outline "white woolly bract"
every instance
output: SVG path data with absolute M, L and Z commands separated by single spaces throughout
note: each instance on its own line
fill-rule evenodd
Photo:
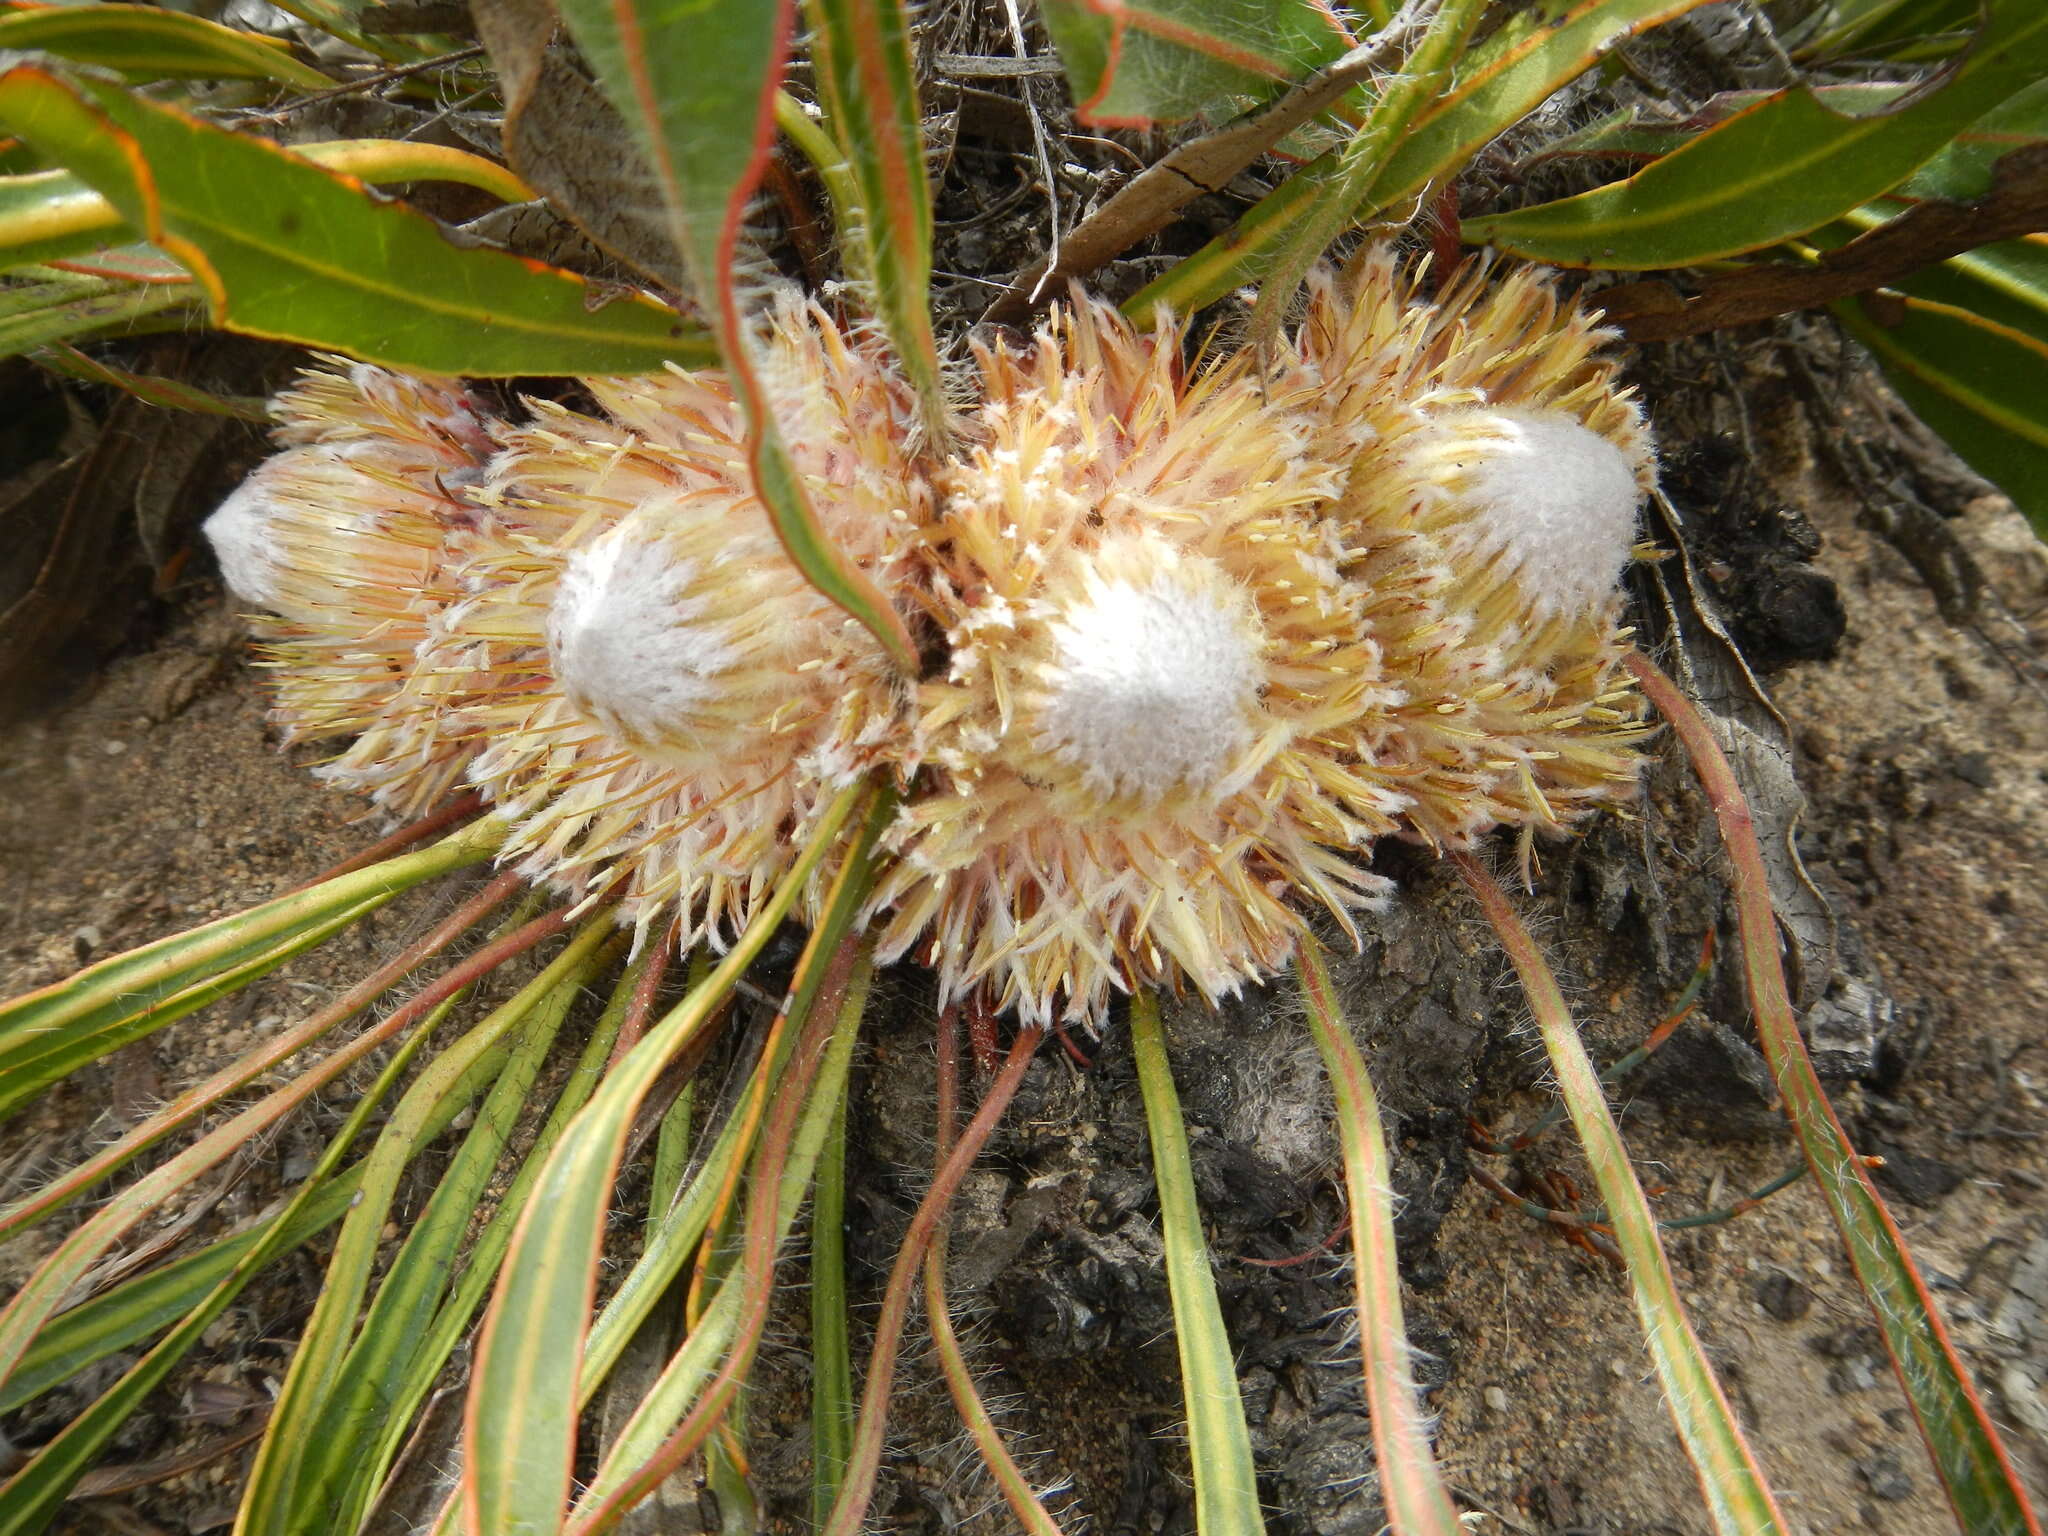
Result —
M 468 775 L 510 824 L 502 859 L 585 902 L 617 901 L 620 916 L 645 932 L 676 920 L 686 943 L 737 931 L 787 868 L 823 798 L 869 769 L 899 732 L 901 696 L 888 659 L 869 632 L 817 592 L 793 565 L 754 490 L 743 417 L 721 376 L 678 372 L 643 380 L 587 380 L 609 420 L 544 406 L 494 466 L 482 499 L 536 531 L 466 566 L 470 596 L 452 610 L 433 651 L 478 682 L 461 715 L 485 744 Z M 780 371 L 813 380 L 833 407 L 792 451 L 825 534 L 854 566 L 889 585 L 927 497 L 895 430 L 902 388 L 874 348 L 851 348 L 817 312 L 784 310 L 771 341 Z
M 1641 492 L 1635 468 L 1613 442 L 1558 411 L 1505 408 L 1449 412 L 1416 434 L 1410 454 L 1457 511 L 1444 536 L 1457 545 L 1460 565 L 1500 561 L 1536 617 L 1567 618 L 1599 610 L 1613 594 L 1632 553 Z
M 1154 804 L 1175 788 L 1215 792 L 1253 736 L 1259 703 L 1263 638 L 1252 604 L 1211 561 L 1180 559 L 1169 543 L 1143 554 L 1129 535 L 1099 550 L 1093 563 L 1081 572 L 1078 594 L 1047 623 L 1054 656 L 1039 671 L 1041 699 L 1034 713 L 1038 748 L 1074 768 L 1106 800 L 1124 796 Z
M 1377 655 L 1344 588 L 1334 527 L 1314 515 L 1339 486 L 1339 467 L 1306 451 L 1312 428 L 1303 394 L 1269 390 L 1246 360 L 1184 377 L 1177 332 L 1142 337 L 1108 307 L 1082 302 L 1057 316 L 1029 349 L 980 352 L 985 404 L 968 425 L 969 447 L 937 472 L 943 514 L 928 535 L 928 608 L 951 648 L 947 673 L 922 685 L 915 747 L 930 775 L 885 839 L 899 857 L 876 891 L 884 955 L 915 954 L 936 965 L 947 998 L 981 986 L 1025 1019 L 1099 1021 L 1113 990 L 1185 983 L 1213 999 L 1284 966 L 1306 921 L 1300 902 L 1320 903 L 1347 923 L 1386 891 L 1354 858 L 1403 803 L 1399 790 L 1359 767 L 1341 744 L 1353 722 L 1386 698 Z
M 393 810 L 410 810 L 443 793 L 459 772 L 459 751 L 447 737 L 445 712 L 421 700 L 416 658 L 437 614 L 455 594 L 454 572 L 470 544 L 493 537 L 489 519 L 471 499 L 498 427 L 461 388 L 335 360 L 341 371 L 311 371 L 272 404 L 284 450 L 260 465 L 205 527 L 235 592 L 275 613 L 255 626 L 276 677 L 274 718 L 289 741 L 349 735 L 358 738 L 323 772 L 352 787 L 378 787 Z M 382 766 L 375 785 L 360 785 L 348 761 L 366 757 Z
M 719 698 L 722 676 L 740 656 L 740 637 L 714 613 L 714 602 L 705 589 L 718 578 L 695 559 L 671 555 L 648 508 L 642 508 L 630 523 L 611 529 L 570 556 L 548 617 L 545 639 L 555 678 L 572 706 L 623 741 L 691 740 L 701 714 Z
M 1638 501 L 1654 482 L 1655 463 L 1640 414 L 1603 347 L 1612 335 L 1535 271 L 1522 270 L 1493 285 L 1477 266 L 1430 298 L 1386 249 L 1369 249 L 1341 281 L 1318 275 L 1301 328 L 1282 351 L 1280 373 L 1319 390 L 1317 446 L 1350 462 L 1347 488 L 1332 508 L 1346 547 L 1344 568 L 1402 702 L 1360 722 L 1357 751 L 1398 778 L 1411 798 L 1403 830 L 1437 846 L 1466 846 L 1499 826 L 1552 831 L 1633 789 L 1642 706 L 1623 672 L 1618 577 Z

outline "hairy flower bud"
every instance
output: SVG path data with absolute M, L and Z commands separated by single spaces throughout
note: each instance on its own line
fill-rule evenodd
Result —
M 469 595 L 450 610 L 433 649 L 475 682 L 461 717 L 487 743 L 469 773 L 512 826 L 501 857 L 582 900 L 612 899 L 641 931 L 676 918 L 688 942 L 737 929 L 789 865 L 820 800 L 870 767 L 900 723 L 898 688 L 886 655 L 868 631 L 813 588 L 791 561 L 753 487 L 743 415 L 722 377 L 679 372 L 651 379 L 586 381 L 610 419 L 543 407 L 534 426 L 515 431 L 480 497 L 527 531 L 465 567 Z M 811 390 L 817 418 L 791 448 L 821 527 L 855 566 L 889 580 L 924 510 L 926 493 L 905 451 L 908 399 L 872 344 L 851 345 L 820 313 L 789 308 L 779 316 L 767 359 L 773 375 Z
M 1554 830 L 1633 787 L 1642 706 L 1619 668 L 1628 633 L 1621 626 L 1618 580 L 1634 546 L 1637 506 L 1654 481 L 1654 458 L 1635 404 L 1601 349 L 1610 335 L 1536 273 L 1521 271 L 1492 287 L 1477 270 L 1427 300 L 1386 251 L 1371 251 L 1344 280 L 1319 279 L 1289 360 L 1293 373 L 1322 390 L 1320 451 L 1347 456 L 1353 468 L 1333 510 L 1347 547 L 1346 564 L 1403 703 L 1361 723 L 1360 750 L 1381 765 L 1407 764 L 1407 830 L 1432 844 L 1464 847 L 1496 826 Z
M 502 429 L 458 386 L 335 361 L 335 371 L 313 371 L 274 403 L 282 452 L 261 464 L 207 521 L 205 531 L 237 596 L 274 614 L 256 624 L 277 679 L 273 716 L 289 741 L 357 736 L 331 774 L 350 783 L 349 758 L 407 765 L 387 778 L 395 809 L 406 810 L 437 797 L 459 777 L 464 753 L 445 733 L 439 712 L 421 706 L 415 685 L 416 656 L 437 614 L 455 595 L 451 577 L 464 551 L 490 533 L 470 495 Z
M 1099 1019 L 1112 989 L 1185 980 L 1212 999 L 1283 966 L 1306 920 L 1294 897 L 1316 900 L 1347 922 L 1386 890 L 1352 858 L 1403 803 L 1399 790 L 1348 762 L 1342 744 L 1357 717 L 1384 701 L 1377 659 L 1337 569 L 1340 546 L 1316 509 L 1338 489 L 1336 468 L 1303 452 L 1310 428 L 1304 400 L 1267 391 L 1248 357 L 1184 378 L 1178 331 L 1141 337 L 1111 309 L 1079 301 L 1019 353 L 1003 347 L 980 354 L 986 401 L 971 424 L 973 445 L 938 472 L 943 511 L 927 537 L 930 612 L 951 647 L 947 674 L 923 685 L 916 746 L 931 780 L 905 807 L 887 842 L 901 860 L 882 880 L 875 905 L 889 910 L 882 952 L 929 954 L 948 997 L 984 984 L 1025 1019 Z

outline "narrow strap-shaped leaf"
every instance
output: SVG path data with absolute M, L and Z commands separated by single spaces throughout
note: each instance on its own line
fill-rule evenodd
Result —
M 1004 1063 L 973 1118 L 940 1167 L 912 1219 L 895 1258 L 874 1330 L 875 1341 L 864 1383 L 861 1410 L 843 1486 L 824 1529 L 824 1536 L 860 1536 L 867 1527 L 868 1508 L 882 1459 L 897 1354 L 920 1263 L 958 1187 L 1018 1089 L 1044 1032 L 1042 1026 L 1026 1025 L 1018 1030 Z
M 846 1116 L 843 1101 L 835 1110 L 818 1163 L 810 1217 L 810 1343 L 812 1446 L 812 1525 L 822 1528 L 836 1500 L 851 1456 L 855 1406 L 845 1262 L 846 1172 Z
M 1786 985 L 1762 852 L 1739 784 L 1707 722 L 1666 675 L 1643 655 L 1630 651 L 1626 664 L 1653 704 L 1678 733 L 1713 806 L 1733 875 L 1745 981 L 1766 1058 L 1809 1167 L 1833 1216 L 1963 1530 L 1974 1536 L 2040 1536 L 2041 1529 L 1996 1431 L 1969 1379 L 1894 1220 L 1849 1142 L 1807 1056 Z
M 1364 122 L 1339 151 L 1335 173 L 1304 218 L 1290 229 L 1273 258 L 1252 314 L 1253 336 L 1267 343 L 1276 338 L 1300 285 L 1326 250 L 1354 221 L 1383 173 L 1387 156 L 1425 105 L 1439 97 L 1484 6 L 1484 0 L 1442 0 L 1422 36 L 1404 62 L 1400 72 L 1385 85 Z
M 1146 988 L 1132 995 L 1129 1024 L 1160 1203 L 1161 1234 L 1183 1383 L 1198 1528 L 1207 1536 L 1256 1536 L 1264 1531 L 1255 1470 L 1234 1355 L 1221 1312 L 1197 1198 L 1186 1130 L 1167 1057 L 1157 995 Z
M 1453 853 L 1451 858 L 1493 926 L 1519 976 L 1564 1099 L 1597 1184 L 1625 1263 L 1636 1310 L 1670 1410 L 1718 1531 L 1725 1536 L 1763 1536 L 1789 1530 L 1687 1316 L 1657 1233 L 1657 1225 L 1606 1101 L 1596 1069 L 1581 1040 L 1556 981 L 1539 948 L 1497 884 L 1471 854 Z
M 563 925 L 560 910 L 479 951 L 313 1067 L 231 1117 L 188 1148 L 154 1168 L 102 1205 L 47 1256 L 0 1312 L 0 1379 L 4 1379 L 72 1288 L 112 1244 L 141 1217 L 302 1104 L 349 1067 L 418 1023 L 428 1011 L 443 1004 L 479 975 L 547 938 Z
M 682 1345 L 620 1431 L 578 1509 L 571 1532 L 602 1529 L 617 1518 L 637 1495 L 632 1483 L 661 1475 L 657 1465 L 678 1421 L 699 1420 L 698 1442 L 716 1425 L 716 1413 L 703 1413 L 706 1383 L 754 1313 L 762 1321 L 773 1272 L 766 1266 L 793 1226 L 834 1116 L 845 1099 L 848 1070 L 872 983 L 872 955 L 864 944 L 835 945 L 829 960 L 847 960 L 835 1018 L 829 1023 L 822 1013 L 810 1019 L 804 1034 L 815 1038 L 795 1041 L 785 1056 L 791 1070 L 775 1078 L 769 1126 L 763 1130 L 762 1151 L 780 1150 L 775 1141 L 792 1108 L 801 1105 L 777 1178 L 760 1154 L 756 1156 L 743 1263 L 726 1274 Z M 743 1362 L 728 1360 L 725 1378 L 736 1388 Z M 828 1036 L 821 1055 L 812 1049 L 819 1036 Z M 774 1194 L 772 1219 L 765 1196 Z
M 330 78 L 293 57 L 283 43 L 156 6 L 101 3 L 88 6 L 47 6 L 0 15 L 0 49 L 45 51 L 84 63 L 114 69 L 139 80 L 185 77 L 212 79 L 269 79 L 315 91 L 334 85 Z
M 907 675 L 918 670 L 908 629 L 873 581 L 843 558 L 816 518 L 753 364 L 751 326 L 742 306 L 742 281 L 735 267 L 747 208 L 773 145 L 776 96 L 792 25 L 795 0 L 704 0 L 683 8 L 648 0 L 561 0 L 559 10 L 610 99 L 640 140 L 662 191 L 675 232 L 750 429 L 750 459 L 755 486 L 792 560 L 816 588 L 870 630 Z
M 1460 1536 L 1462 1528 L 1433 1457 L 1419 1404 L 1405 1326 L 1394 1232 L 1391 1169 L 1377 1099 L 1365 1062 L 1346 1023 L 1319 944 L 1305 937 L 1299 949 L 1297 968 L 1311 1028 L 1332 1083 L 1344 1160 L 1360 1343 L 1377 1470 L 1393 1536 Z
M 182 328 L 197 311 L 201 295 L 191 283 L 142 286 L 81 277 L 70 281 L 38 282 L 31 288 L 11 287 L 0 292 L 11 312 L 0 318 L 0 358 L 13 357 L 42 346 L 108 334 L 131 335 L 154 329 Z
M 923 150 L 922 119 L 912 60 L 909 22 L 902 0 L 805 0 L 815 81 L 833 137 L 846 156 L 859 205 L 839 208 L 840 242 L 921 403 L 926 430 L 942 441 L 948 429 L 939 354 L 931 318 L 932 208 Z
M 522 1209 L 550 1151 L 603 1077 L 635 981 L 659 952 L 650 949 L 628 970 L 586 1043 L 532 1147 L 465 1259 L 460 1274 L 422 1337 L 405 1328 L 395 1349 L 386 1342 L 387 1321 L 410 1316 L 417 1295 L 440 1292 L 448 1283 L 436 1220 L 444 1208 L 450 1223 L 462 1215 L 467 1191 L 444 1181 L 428 1214 L 401 1249 L 345 1363 L 325 1416 L 329 1429 L 317 1432 L 327 1448 L 322 1454 L 344 1477 L 328 1529 L 355 1530 L 375 1501 L 384 1477 L 406 1444 L 414 1419 L 488 1294 Z M 368 1417 L 375 1404 L 375 1434 L 367 1449 L 354 1445 L 345 1428 Z
M 242 1231 L 129 1280 L 56 1317 L 42 1331 L 0 1391 L 0 1413 L 9 1412 L 97 1362 L 144 1341 L 191 1311 L 285 1215 L 279 1211 Z M 279 1254 L 309 1239 L 344 1215 L 354 1189 L 354 1174 L 343 1174 L 293 1215 Z
M 55 1178 L 0 1212 L 0 1239 L 42 1219 L 187 1122 L 287 1060 L 375 1002 L 383 994 L 448 947 L 524 883 L 510 872 L 495 878 L 433 928 L 393 956 L 341 996 L 302 1021 L 272 1035 L 201 1082 L 177 1094 L 147 1118 L 61 1176 Z
M 1986 112 L 2048 73 L 2048 7 L 2035 0 L 1989 0 L 1986 20 L 1969 52 L 1928 89 L 1887 110 L 1851 118 L 1830 110 L 1805 86 L 1780 93 L 1730 118 L 1625 180 L 1582 195 L 1466 222 L 1465 237 L 1559 266 L 1633 270 L 1691 265 L 1772 245 L 1817 228 L 1902 181 Z
M 573 1513 L 570 1536 L 594 1536 L 613 1524 L 698 1450 L 738 1400 L 768 1321 L 778 1254 L 810 1185 L 826 1132 L 844 1089 L 843 1053 L 857 1030 L 872 975 L 873 945 L 852 932 L 873 885 L 877 841 L 894 804 L 885 795 L 872 807 L 831 885 L 795 972 L 774 1032 L 789 1048 L 766 1053 L 775 1076 L 757 1079 L 758 1097 L 767 1101 L 748 1175 L 749 1191 L 737 1265 L 722 1268 L 716 1301 L 624 1426 Z M 695 1381 L 722 1354 L 724 1358 L 698 1392 Z M 728 1300 L 733 1304 L 715 1330 L 706 1326 Z
M 333 1529 L 331 1517 L 319 1507 L 319 1487 L 307 1487 L 299 1472 L 304 1456 L 322 1443 L 316 1432 L 354 1335 L 357 1315 L 401 1176 L 421 1149 L 428 1124 L 453 1106 L 467 1105 L 492 1084 L 476 1125 L 444 1177 L 479 1193 L 494 1164 L 505 1118 L 521 1107 L 556 1031 L 614 935 L 606 913 L 586 920 L 582 930 L 542 973 L 435 1056 L 400 1099 L 363 1164 L 356 1198 L 330 1258 L 315 1305 L 301 1336 L 249 1478 L 237 1536 Z M 392 1319 L 379 1347 L 398 1346 L 408 1329 L 422 1327 L 425 1319 Z M 515 1031 L 523 1036 L 516 1049 L 505 1049 Z M 456 1223 L 451 1238 L 459 1242 L 463 1225 Z
M 126 223 L 185 264 L 206 292 L 216 324 L 234 330 L 348 352 L 364 359 L 433 373 L 480 376 L 657 371 L 671 362 L 700 363 L 711 357 L 705 338 L 674 311 L 636 294 L 597 306 L 590 286 L 573 274 L 500 251 L 455 246 L 427 217 L 401 204 L 373 198 L 358 184 L 262 139 L 226 131 L 123 90 L 21 65 L 0 76 L 0 123 L 104 194 Z
M 718 967 L 639 1042 L 611 1071 L 550 1156 L 521 1218 L 479 1341 L 465 1424 L 464 1517 L 474 1532 L 554 1531 L 562 1521 L 571 1484 L 583 1354 L 612 1188 L 634 1115 L 661 1072 L 705 1025 L 789 912 L 859 802 L 873 795 L 866 785 L 854 785 L 829 806 L 810 842 Z
M 70 1420 L 0 1491 L 0 1536 L 30 1536 L 45 1529 L 77 1480 L 98 1459 L 114 1435 L 248 1283 L 284 1250 L 287 1238 L 334 1177 L 351 1144 L 404 1073 L 427 1036 L 420 1031 L 398 1050 L 358 1101 L 280 1217 L 185 1318 L 83 1413 Z
M 501 829 L 480 822 L 430 847 L 337 878 L 102 961 L 72 977 L 0 1005 L 0 1114 L 37 1090 L 53 1067 L 71 1068 L 174 1021 L 219 994 L 221 979 L 256 964 L 268 969 L 289 956 L 276 951 L 290 941 L 345 916 L 371 910 L 418 884 L 488 858 L 503 835 Z
M 1358 220 L 1387 209 L 1404 214 L 1428 188 L 1456 174 L 1476 154 L 1564 85 L 1598 63 L 1612 45 L 1702 5 L 1709 0 L 1580 0 L 1551 24 L 1532 11 L 1514 16 L 1460 59 L 1448 88 L 1417 111 L 1383 163 L 1369 197 L 1351 213 Z M 1145 324 L 1160 306 L 1185 315 L 1262 276 L 1293 230 L 1312 217 L 1337 176 L 1337 152 L 1331 151 L 1296 171 L 1244 215 L 1234 227 L 1155 279 L 1125 304 L 1124 312 Z

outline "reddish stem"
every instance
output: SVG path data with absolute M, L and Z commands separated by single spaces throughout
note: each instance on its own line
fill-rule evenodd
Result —
M 482 796 L 475 791 L 457 797 L 418 820 L 402 827 L 348 859 L 336 865 L 293 891 L 304 890 L 387 859 L 476 813 L 482 806 Z
M 496 877 L 422 939 L 415 942 L 323 1010 L 180 1095 L 147 1120 L 67 1174 L 0 1216 L 0 1237 L 21 1226 L 86 1189 L 181 1124 L 311 1044 L 367 1006 L 458 937 L 511 895 L 523 881 L 514 873 Z
M 1001 1071 L 977 1113 L 941 1167 L 907 1230 L 893 1267 L 876 1328 L 876 1338 L 865 1385 L 854 1447 L 824 1536 L 861 1536 L 883 1449 L 888 1399 L 913 1282 L 920 1264 L 958 1186 L 1013 1097 L 1043 1033 L 1036 1025 L 1020 1029 Z

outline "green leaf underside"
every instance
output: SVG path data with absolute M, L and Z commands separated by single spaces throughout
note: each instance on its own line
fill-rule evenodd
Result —
M 1960 133 L 2020 90 L 2037 85 L 2048 68 L 2048 8 L 2033 0 L 1997 0 L 1969 53 L 1927 91 L 1914 93 L 1891 110 L 1854 117 L 1833 112 L 1804 87 L 1776 94 L 1692 140 L 1624 181 L 1574 197 L 1465 223 L 1465 236 L 1553 265 L 1630 271 L 1684 266 L 1759 249 L 1812 230 L 1905 180 Z
M 85 6 L 55 6 L 0 15 L 0 50 L 46 51 L 75 61 L 113 69 L 140 80 L 168 78 L 269 79 L 317 92 L 336 83 L 281 48 L 250 34 L 196 17 L 150 6 L 102 3 Z
M 105 195 L 126 222 L 190 267 L 209 297 L 215 322 L 229 329 L 342 351 L 388 365 L 447 375 L 487 376 L 657 371 L 669 361 L 700 365 L 711 357 L 702 334 L 675 312 L 636 294 L 593 308 L 591 289 L 575 275 L 498 251 L 452 246 L 430 219 L 400 204 L 379 202 L 352 182 L 264 141 L 219 129 L 116 89 L 23 66 L 0 76 L 0 121 Z
M 916 671 L 915 649 L 904 624 L 872 581 L 846 561 L 821 528 L 754 371 L 754 328 L 743 311 L 735 268 L 747 203 L 757 186 L 774 138 L 774 101 L 789 40 L 794 0 L 699 0 L 685 8 L 650 0 L 562 0 L 558 10 L 607 94 L 638 138 L 661 187 L 676 240 L 707 309 L 722 357 L 749 424 L 754 484 L 793 562 L 819 591 L 869 629 L 907 674 Z
M 1305 0 L 1047 0 L 1041 11 L 1070 83 L 1081 122 L 1096 126 L 1139 128 L 1182 121 L 1273 95 L 1280 88 L 1341 56 L 1351 43 L 1329 10 Z

